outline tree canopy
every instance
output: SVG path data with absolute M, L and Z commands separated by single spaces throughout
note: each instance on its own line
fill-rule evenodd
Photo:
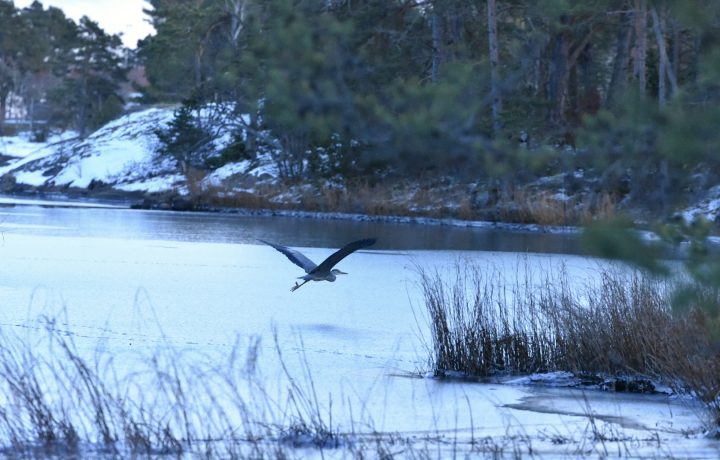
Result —
M 580 168 L 596 171 L 604 187 L 666 207 L 674 191 L 692 188 L 692 169 L 717 170 L 718 77 L 720 73 L 719 3 L 708 0 L 499 0 L 479 2 L 460 0 L 147 0 L 146 15 L 158 32 L 139 42 L 138 63 L 144 66 L 151 85 L 144 91 L 147 102 L 185 103 L 192 109 L 216 102 L 233 109 L 235 135 L 249 156 L 264 148 L 272 153 L 284 177 L 294 180 L 315 175 L 426 174 L 430 172 L 507 180 L 523 175 L 554 174 Z M 122 106 L 117 87 L 123 79 L 127 57 L 117 37 L 106 33 L 87 18 L 75 23 L 56 8 L 44 8 L 39 2 L 20 10 L 7 0 L 0 2 L 0 114 L 13 95 L 22 99 L 35 117 L 85 133 L 116 115 Z
M 488 176 L 550 168 L 557 163 L 526 152 L 546 146 L 568 146 L 587 153 L 578 164 L 597 167 L 616 159 L 630 169 L 650 161 L 653 171 L 667 171 L 669 184 L 674 166 L 714 160 L 717 140 L 712 121 L 717 116 L 715 74 L 720 63 L 717 39 L 720 4 L 707 0 L 541 0 L 474 2 L 463 0 L 150 0 L 147 11 L 158 32 L 141 43 L 140 52 L 152 84 L 151 99 L 169 101 L 195 100 L 233 102 L 239 113 L 253 114 L 253 133 L 271 130 L 282 145 L 277 161 L 288 176 L 306 176 L 313 155 L 332 146 L 345 173 L 366 173 L 381 164 L 407 172 L 432 170 Z M 603 150 L 599 160 L 591 154 Z

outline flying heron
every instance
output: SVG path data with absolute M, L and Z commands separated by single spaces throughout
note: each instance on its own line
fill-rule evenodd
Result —
M 289 260 L 303 269 L 307 274 L 297 279 L 304 279 L 304 283 L 298 284 L 297 280 L 290 291 L 295 291 L 309 281 L 327 281 L 334 282 L 336 279 L 336 275 L 346 274 L 348 273 L 332 268 L 344 258 L 353 252 L 372 245 L 376 242 L 376 238 L 369 238 L 356 241 L 347 244 L 335 252 L 318 265 L 298 251 L 287 247 L 262 240 L 258 240 L 272 247 L 286 256 Z

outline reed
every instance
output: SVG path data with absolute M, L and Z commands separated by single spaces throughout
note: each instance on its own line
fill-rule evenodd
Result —
M 518 268 L 522 275 L 513 281 L 506 280 L 499 271 L 472 264 L 459 263 L 448 273 L 420 269 L 421 284 L 430 332 L 428 343 L 430 365 L 435 375 L 486 376 L 525 374 L 537 372 L 564 371 L 630 379 L 653 379 L 667 383 L 679 391 L 697 396 L 711 408 L 715 424 L 720 424 L 720 354 L 704 324 L 707 320 L 701 308 L 691 308 L 684 314 L 675 313 L 671 307 L 676 281 L 655 279 L 640 272 L 609 268 L 602 269 L 595 281 L 578 288 L 563 268 L 552 269 L 535 277 L 526 266 Z M 719 292 L 707 290 L 702 302 L 720 304 Z M 647 386 L 638 385 L 638 390 L 648 390 Z

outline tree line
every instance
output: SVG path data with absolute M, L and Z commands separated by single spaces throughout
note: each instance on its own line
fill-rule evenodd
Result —
M 228 160 L 270 153 L 284 178 L 331 177 L 443 174 L 508 182 L 577 170 L 592 171 L 605 189 L 667 207 L 676 191 L 692 192 L 717 179 L 717 170 L 720 58 L 718 39 L 720 1 L 701 0 L 147 0 L 146 14 L 157 31 L 139 42 L 136 56 L 122 50 L 118 36 L 108 35 L 87 17 L 76 24 L 53 7 L 44 9 L 39 2 L 18 11 L 9 0 L 0 0 L 0 103 L 5 104 L 11 94 L 21 97 L 32 112 L 56 125 L 73 126 L 83 134 L 116 115 L 122 106 L 117 86 L 128 63 L 144 65 L 150 86 L 144 90 L 145 101 L 182 103 L 174 124 L 158 132 L 167 152 L 196 167 L 215 167 L 223 161 L 208 161 L 208 137 L 231 134 L 235 142 L 223 157 Z M 212 128 L 200 115 L 208 106 L 223 111 Z
M 62 10 L 54 7 L 45 8 L 38 0 L 25 8 L 19 9 L 10 0 L 0 0 L 0 128 L 4 125 L 8 106 L 13 104 L 23 106 L 24 117 L 38 137 L 45 137 L 51 128 L 76 129 L 82 137 L 120 114 L 124 105 L 119 92 L 121 83 L 125 81 L 127 58 L 119 36 L 106 33 L 97 23 L 84 16 L 78 23 L 65 16 Z
M 282 152 L 278 160 L 287 176 L 304 176 L 318 154 L 330 158 L 330 174 L 367 172 L 378 165 L 391 165 L 407 172 L 439 169 L 487 176 L 552 169 L 567 161 L 543 154 L 545 146 L 568 146 L 583 152 L 602 152 L 600 161 L 622 165 L 621 170 L 647 164 L 668 188 L 675 179 L 670 170 L 714 159 L 718 141 L 713 122 L 718 116 L 716 75 L 720 69 L 718 38 L 720 4 L 711 0 L 426 0 L 150 0 L 147 12 L 158 33 L 141 42 L 139 51 L 152 85 L 148 96 L 153 100 L 197 102 L 232 101 L 238 113 L 252 114 L 244 128 L 251 134 L 247 148 L 261 144 L 264 128 L 273 132 Z

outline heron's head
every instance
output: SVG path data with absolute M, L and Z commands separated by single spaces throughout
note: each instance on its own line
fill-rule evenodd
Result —
M 331 272 L 336 275 L 344 275 L 349 274 L 338 269 L 332 269 Z

